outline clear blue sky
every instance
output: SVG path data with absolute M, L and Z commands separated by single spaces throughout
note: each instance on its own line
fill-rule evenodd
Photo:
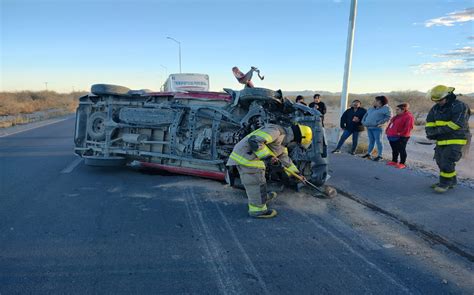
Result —
M 197 0 L 193 1 L 51 0 L 1 0 L 1 90 L 44 90 L 46 80 L 50 89 L 68 93 L 72 88 L 86 90 L 94 83 L 113 83 L 135 88 L 159 89 L 167 74 L 179 71 L 177 44 L 165 38 L 169 35 L 182 42 L 182 60 L 183 72 L 209 73 L 212 90 L 220 90 L 224 87 L 240 88 L 230 72 L 234 64 L 245 70 L 257 65 L 266 77 L 264 81 L 255 81 L 258 86 L 288 90 L 318 90 L 341 91 L 350 0 L 323 0 L 313 1 L 293 0 L 253 1 Z M 351 91 L 356 93 L 411 89 L 425 91 L 433 85 L 441 83 L 452 85 L 462 92 L 474 92 L 473 45 L 474 40 L 473 1 L 452 0 L 359 0 L 352 73 Z

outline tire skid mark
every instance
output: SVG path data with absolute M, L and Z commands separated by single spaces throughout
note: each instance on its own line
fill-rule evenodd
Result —
M 225 251 L 213 235 L 202 213 L 202 208 L 200 205 L 191 187 L 187 191 L 189 195 L 185 202 L 187 213 L 189 217 L 192 229 L 196 236 L 202 236 L 202 247 L 205 253 L 204 262 L 209 265 L 214 276 L 215 276 L 218 288 L 218 292 L 222 294 L 241 294 L 244 289 L 241 285 L 239 279 L 235 274 L 234 270 Z
M 60 172 L 62 174 L 67 174 L 72 172 L 83 160 L 83 158 L 77 158 L 72 162 Z
M 356 245 L 366 251 L 378 251 L 383 250 L 382 246 L 381 246 L 368 238 L 358 231 L 350 227 L 346 224 L 336 217 L 331 215 L 332 218 L 331 223 L 332 228 L 337 232 L 344 234 L 344 232 L 350 232 L 352 235 L 345 235 L 345 238 L 349 240 L 349 243 Z
M 399 282 L 386 272 L 381 269 L 375 264 L 368 260 L 364 255 L 357 251 L 342 239 L 338 237 L 328 229 L 321 225 L 305 213 L 301 212 L 297 212 L 308 220 L 319 229 L 341 244 L 350 252 L 359 258 L 373 269 L 386 278 L 392 283 L 402 290 L 404 292 L 408 294 L 413 293 L 409 289 Z
M 242 245 L 236 235 L 227 218 L 220 207 L 218 203 L 214 203 L 218 211 L 224 222 L 224 224 L 238 248 L 243 256 L 245 264 L 246 270 L 257 278 L 259 284 L 261 288 L 262 294 L 270 294 L 266 285 L 260 274 Z
M 325 254 L 333 260 L 334 260 L 335 265 L 340 269 L 340 271 L 339 275 L 344 272 L 345 273 L 349 276 L 353 276 L 351 277 L 358 282 L 359 290 L 361 293 L 368 294 L 372 291 L 364 285 L 364 282 L 359 275 L 354 275 L 354 273 L 350 271 L 352 270 L 346 268 L 347 262 L 342 259 L 341 259 L 340 255 L 335 254 L 334 252 L 330 251 Z M 291 219 L 282 215 L 278 217 L 281 218 L 281 219 L 288 223 L 291 223 Z M 323 247 L 323 246 L 319 241 L 315 240 L 311 241 L 318 244 L 318 247 Z M 302 215 L 302 213 L 298 212 L 298 213 L 304 217 L 306 217 L 307 216 Z

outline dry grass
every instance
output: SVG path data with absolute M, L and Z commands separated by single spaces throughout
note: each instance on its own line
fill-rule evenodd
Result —
M 6 128 L 17 125 L 25 124 L 29 122 L 30 121 L 25 118 L 20 116 L 19 117 L 15 117 L 11 119 L 3 121 L 0 121 L 0 128 Z
M 76 92 L 64 94 L 51 91 L 41 91 L 37 92 L 29 91 L 22 91 L 20 92 L 0 92 L 0 116 L 11 115 L 25 114 L 52 109 L 56 109 L 65 110 L 70 112 L 74 112 L 78 104 L 78 99 L 76 99 L 85 93 L 80 92 Z

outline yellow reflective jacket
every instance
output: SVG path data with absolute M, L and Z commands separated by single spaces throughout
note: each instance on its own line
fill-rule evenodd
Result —
M 227 166 L 239 165 L 261 169 L 265 169 L 265 163 L 261 160 L 270 156 L 273 157 L 277 157 L 281 162 L 283 166 L 287 167 L 295 172 L 299 171 L 288 156 L 288 150 L 286 147 L 293 139 L 293 134 L 291 129 L 282 127 L 275 124 L 267 124 L 267 125 L 250 133 L 238 143 L 235 146 L 231 154 L 227 163 Z M 259 146 L 256 150 L 251 148 L 251 144 Z
M 469 125 L 470 109 L 466 104 L 454 98 L 449 100 L 446 104 L 442 106 L 435 104 L 431 109 L 426 120 L 425 130 L 427 135 L 427 138 L 432 139 L 437 141 L 437 145 L 452 145 L 450 144 L 462 145 L 466 144 L 469 136 Z

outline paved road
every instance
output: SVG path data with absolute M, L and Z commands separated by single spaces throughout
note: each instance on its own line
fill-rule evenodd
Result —
M 430 269 L 397 251 L 379 246 L 379 242 L 355 230 L 321 205 L 331 201 L 306 198 L 302 204 L 305 208 L 315 206 L 314 210 L 300 210 L 286 202 L 279 201 L 274 205 L 282 213 L 274 220 L 254 220 L 247 217 L 242 191 L 231 189 L 220 183 L 183 176 L 149 174 L 127 169 L 104 169 L 87 167 L 72 154 L 72 139 L 74 120 L 69 120 L 0 138 L 0 290 L 0 294 L 27 293 L 93 293 L 106 294 L 129 293 L 270 294 L 340 294 L 357 293 L 390 294 L 441 294 L 463 292 L 453 284 L 446 284 Z

